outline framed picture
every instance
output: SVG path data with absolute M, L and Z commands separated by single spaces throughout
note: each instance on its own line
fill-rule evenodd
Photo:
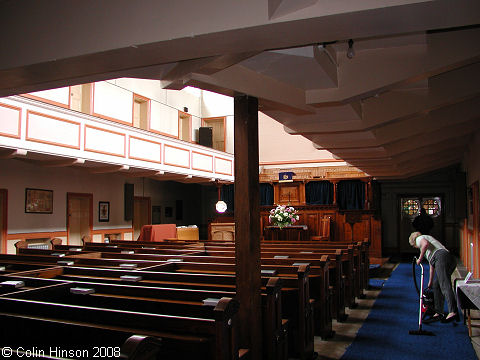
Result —
M 109 202 L 104 202 L 100 201 L 99 204 L 99 222 L 108 222 L 109 220 Z
M 26 188 L 25 195 L 25 213 L 34 213 L 53 214 L 53 191 L 51 190 L 36 189 Z

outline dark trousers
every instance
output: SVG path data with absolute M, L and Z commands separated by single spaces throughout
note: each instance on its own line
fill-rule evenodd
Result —
M 435 267 L 435 278 L 433 282 L 434 300 L 437 313 L 443 313 L 445 300 L 447 301 L 448 309 L 448 313 L 457 312 L 457 305 L 455 295 L 452 288 L 451 280 L 451 276 L 456 267 L 456 259 L 446 250 L 441 249 L 436 251 L 431 261 L 431 265 Z

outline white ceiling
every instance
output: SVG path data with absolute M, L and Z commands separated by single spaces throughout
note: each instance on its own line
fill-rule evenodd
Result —
M 137 14 L 128 18 L 129 2 L 120 1 L 97 4 L 94 23 L 84 7 L 75 10 L 69 2 L 53 1 L 59 9 L 55 14 L 42 12 L 42 18 L 20 18 L 15 22 L 10 18 L 21 15 L 22 8 L 14 2 L 0 2 L 0 17 L 10 28 L 2 30 L 4 37 L 0 62 L 0 96 L 64 85 L 117 77 L 141 77 L 161 80 L 165 88 L 178 89 L 191 85 L 229 95 L 246 94 L 258 97 L 261 111 L 283 124 L 288 132 L 305 136 L 320 149 L 327 149 L 337 156 L 376 178 L 403 178 L 461 162 L 472 135 L 480 129 L 480 1 L 423 1 L 392 0 L 388 1 L 276 0 L 229 2 L 214 0 L 199 2 L 186 0 L 174 6 L 146 0 L 137 2 Z M 353 39 L 355 56 L 350 60 L 346 55 L 349 39 Z M 43 26 L 42 36 L 36 39 L 31 30 Z M 69 26 L 69 16 L 75 16 L 75 27 Z M 195 16 L 185 13 L 185 9 L 196 10 Z M 48 26 L 48 21 L 57 23 L 55 29 Z M 122 3 L 127 14 L 117 10 Z M 107 42 L 115 31 L 118 37 Z M 102 21 L 102 30 L 98 30 L 98 21 Z M 71 41 L 77 42 L 78 47 L 72 47 Z M 63 29 L 67 34 L 58 38 Z M 92 27 L 97 35 L 92 37 Z M 106 16 L 114 13 L 116 18 Z

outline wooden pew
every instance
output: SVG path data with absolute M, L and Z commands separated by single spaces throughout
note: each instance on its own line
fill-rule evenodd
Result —
M 170 267 L 169 271 L 162 271 L 166 267 L 154 266 L 149 271 L 141 270 L 132 271 L 116 269 L 69 267 L 58 267 L 56 276 L 50 271 L 46 276 L 62 280 L 81 281 L 90 281 L 110 283 L 126 283 L 121 276 L 130 275 L 141 276 L 141 280 L 135 283 L 142 286 L 159 286 L 178 287 L 196 289 L 214 289 L 235 290 L 236 279 L 234 274 L 221 274 L 194 272 L 190 273 L 174 272 L 177 264 L 165 264 Z M 283 316 L 289 318 L 288 331 L 289 350 L 290 356 L 295 356 L 301 359 L 312 359 L 314 354 L 313 347 L 314 336 L 313 330 L 312 304 L 310 296 L 308 276 L 309 272 L 309 266 L 301 265 L 296 270 L 296 277 L 282 278 L 281 300 Z M 40 271 L 31 271 L 22 275 L 41 277 L 46 275 Z M 264 288 L 270 280 L 270 277 L 263 276 L 262 281 Z M 276 342 L 281 343 L 281 337 Z
M 27 262 L 5 261 L 1 261 L 0 259 L 0 275 L 4 275 L 17 272 L 30 270 L 41 269 L 51 267 L 51 265 L 47 264 L 46 265 L 34 264 Z
M 293 298 L 291 292 L 286 294 L 290 297 L 285 297 L 281 302 L 286 304 L 283 308 L 283 313 L 289 320 L 291 324 L 289 334 L 292 334 L 293 343 L 291 343 L 295 354 L 301 359 L 309 359 L 313 357 L 314 329 L 314 324 L 313 309 L 315 305 L 315 301 L 310 297 L 310 276 L 323 278 L 323 274 L 310 275 L 310 265 L 302 264 L 297 267 L 280 265 L 262 266 L 262 270 L 268 270 L 275 271 L 275 276 L 279 276 L 288 287 L 294 288 L 297 292 Z M 201 274 L 214 274 L 235 276 L 235 264 L 207 263 L 182 262 L 173 262 L 171 271 L 178 273 Z M 154 272 L 156 267 L 154 266 L 148 269 Z
M 128 302 L 116 302 L 117 309 L 78 305 L 73 303 L 86 301 L 89 295 L 75 295 L 76 299 L 72 302 L 71 289 L 73 284 L 67 283 L 46 288 L 42 288 L 0 296 L 0 315 L 14 315 L 34 318 L 38 317 L 56 322 L 65 322 L 70 324 L 85 323 L 94 328 L 111 328 L 127 333 L 154 336 L 162 339 L 161 359 L 190 359 L 193 355 L 200 359 L 238 359 L 240 353 L 236 341 L 236 313 L 238 309 L 238 304 L 235 300 L 228 298 L 222 298 L 215 307 L 203 306 L 203 317 L 198 318 L 143 312 L 141 306 L 146 306 L 147 302 L 139 300 L 136 305 L 140 307 L 136 311 L 128 310 Z
M 361 260 L 356 260 L 357 252 L 354 253 L 355 259 L 355 269 L 359 269 L 358 275 L 359 279 L 356 283 L 354 292 L 356 296 L 363 297 L 363 292 L 360 290 L 368 288 L 368 277 L 369 259 L 368 252 L 369 242 L 365 241 L 356 243 L 348 242 L 335 242 L 318 240 L 297 242 L 290 243 L 283 241 L 263 240 L 261 246 L 275 245 L 300 246 L 319 245 L 333 249 L 360 245 L 361 249 Z M 168 239 L 168 241 L 160 242 L 144 242 L 124 240 L 112 240 L 109 244 L 99 243 L 91 243 L 87 244 L 92 250 L 105 251 L 109 250 L 101 250 L 101 248 L 110 248 L 114 245 L 124 249 L 131 248 L 131 250 L 142 248 L 147 249 L 179 249 L 200 249 L 206 246 L 234 246 L 234 242 L 224 242 L 201 240 L 195 240 L 195 242 L 191 242 L 175 239 Z M 85 250 L 90 249 L 86 246 Z
M 337 288 L 331 295 L 334 301 L 331 307 L 332 311 L 332 316 L 341 322 L 346 319 L 345 310 L 345 306 L 353 306 L 355 303 L 355 292 L 353 279 L 355 275 L 349 275 L 354 271 L 349 262 L 342 265 L 345 269 L 339 270 L 336 266 L 333 260 L 338 261 L 338 256 L 331 254 L 330 259 L 332 260 L 331 267 L 330 283 Z M 94 246 L 97 250 L 102 249 L 114 252 L 121 252 L 148 253 L 157 254 L 162 248 L 161 252 L 165 252 L 169 246 L 174 247 L 177 249 L 184 248 L 185 244 L 175 244 L 155 243 L 155 249 L 151 248 L 146 249 L 137 245 L 135 241 L 128 241 L 122 240 L 116 242 L 116 248 L 111 249 L 111 245 L 107 244 L 95 244 Z M 220 248 L 224 249 L 225 247 L 229 248 L 230 244 L 225 245 L 223 242 Z M 286 242 L 281 242 L 281 246 L 287 246 Z M 348 274 L 344 278 L 342 273 Z M 146 244 L 152 245 L 151 241 Z M 300 246 L 296 242 L 295 246 Z M 325 334 L 329 332 L 322 332 Z M 198 251 L 196 254 L 200 254 Z M 172 254 L 174 257 L 176 254 Z
M 0 321 L 3 325 L 0 329 L 1 347 L 8 346 L 12 351 L 10 358 L 60 359 L 60 355 L 77 355 L 76 358 L 104 358 L 108 355 L 115 358 L 134 360 L 156 359 L 161 352 L 161 339 L 149 336 L 133 335 L 128 331 L 106 327 L 88 325 L 81 322 L 73 322 L 59 321 L 37 317 L 30 317 L 14 314 L 6 314 L 0 310 Z M 22 329 L 21 336 L 11 329 Z
M 25 264 L 49 266 L 57 265 L 98 267 L 107 268 L 131 268 L 140 269 L 154 265 L 162 265 L 161 262 L 154 264 L 154 261 L 149 261 L 121 259 L 100 259 L 101 253 L 87 252 L 82 254 L 61 256 L 55 255 L 19 254 L 20 255 L 0 254 L 0 263 L 19 264 Z
M 342 256 L 343 258 L 348 257 L 348 261 L 342 263 L 343 270 L 342 275 L 333 267 L 334 256 L 330 256 L 330 260 L 332 261 L 330 283 L 338 288 L 333 295 L 335 299 L 332 309 L 332 316 L 342 322 L 346 316 L 344 310 L 344 306 L 352 307 L 356 306 L 355 297 L 363 297 L 363 289 L 368 288 L 368 242 L 361 242 L 361 253 L 356 246 L 349 242 L 341 242 L 343 243 L 320 241 L 309 241 L 288 243 L 284 241 L 262 241 L 262 249 L 284 247 L 292 249 L 296 248 L 304 250 L 308 247 L 314 247 L 318 250 L 323 248 L 325 253 L 329 250 L 333 251 L 338 248 L 346 249 L 347 253 L 353 249 L 353 255 Z M 205 243 L 205 249 L 216 249 L 211 246 L 216 246 L 218 251 L 229 249 L 233 252 L 234 248 L 233 242 L 216 242 L 210 241 Z M 171 240 L 170 244 L 160 243 L 156 243 L 156 246 L 163 247 L 185 245 Z M 120 241 L 124 246 L 132 242 Z M 336 294 L 343 294 L 338 296 Z
M 262 258 L 262 269 L 269 271 L 277 271 L 279 276 L 286 275 L 291 275 L 296 269 L 289 269 L 289 273 L 278 272 L 278 265 L 291 267 L 296 262 L 307 262 L 310 266 L 310 295 L 315 301 L 314 317 L 315 329 L 315 334 L 327 339 L 333 335 L 332 328 L 332 318 L 331 311 L 333 299 L 329 298 L 332 296 L 329 283 L 329 258 L 326 256 L 319 259 L 298 259 L 294 258 L 288 259 L 284 259 Z M 181 260 L 191 263 L 214 263 L 235 264 L 235 257 L 225 257 L 193 255 L 178 256 L 172 259 L 171 256 L 159 254 L 121 254 L 103 253 L 101 257 L 110 258 L 140 259 L 143 260 L 150 259 L 157 261 Z M 221 266 L 217 267 L 207 266 L 200 272 L 219 272 Z M 233 268 L 231 267 L 225 271 L 234 274 Z M 344 307 L 342 307 L 343 313 L 345 313 Z M 341 303 L 343 306 L 343 298 Z
M 315 316 L 315 330 L 317 335 L 327 338 L 333 335 L 331 324 L 331 316 L 342 321 L 345 317 L 345 305 L 343 285 L 343 281 L 340 269 L 333 268 L 331 277 L 339 274 L 338 278 L 333 278 L 329 281 L 337 287 L 336 291 L 326 290 L 321 290 L 326 286 L 327 290 L 330 286 L 323 280 L 313 287 L 312 295 L 315 300 L 317 311 L 314 312 Z M 129 245 L 115 248 L 110 252 L 110 247 L 102 245 L 94 248 L 109 249 L 108 252 L 88 255 L 88 253 L 81 253 L 87 256 L 92 256 L 111 259 L 119 259 L 160 260 L 162 261 L 177 257 L 191 261 L 221 262 L 226 260 L 219 259 L 213 256 L 208 257 L 200 256 L 204 252 L 195 252 L 192 254 L 179 256 L 180 253 L 175 253 L 171 256 L 162 254 L 171 254 L 164 244 L 161 251 L 160 248 L 153 249 L 133 248 Z M 49 251 L 39 250 L 35 253 L 46 253 Z M 233 263 L 235 258 L 230 258 L 227 263 Z M 338 256 L 333 255 L 332 258 L 338 261 Z M 325 309 L 331 309 L 331 312 L 325 313 Z M 135 249 L 127 252 L 123 249 Z M 34 253 L 35 251 L 29 249 L 29 253 Z M 335 302 L 330 304 L 331 300 Z M 127 243 L 123 240 L 122 243 Z M 88 244 L 89 249 L 91 244 Z M 151 254 L 156 256 L 146 255 Z
M 364 266 L 360 266 L 360 252 L 350 244 L 346 247 L 342 247 L 342 251 L 347 253 L 342 257 L 343 263 L 342 262 L 345 286 L 346 306 L 351 307 L 356 306 L 355 297 L 362 297 L 363 291 L 361 285 L 367 286 L 368 280 L 366 281 L 367 276 L 362 274 L 367 273 Z M 323 245 L 320 246 L 307 242 L 302 243 L 294 242 L 289 243 L 284 241 L 279 241 L 272 245 L 265 246 L 263 241 L 261 249 L 262 253 L 267 252 L 290 252 L 292 251 L 325 254 L 329 253 L 331 254 L 337 250 L 336 246 L 324 248 Z M 235 247 L 228 245 L 214 246 L 208 245 L 205 247 L 206 253 L 219 255 L 233 253 Z
M 305 242 L 301 245 L 306 246 L 321 246 L 322 248 L 339 249 L 344 249 L 353 246 L 355 251 L 355 255 L 356 257 L 358 252 L 359 259 L 355 265 L 359 270 L 360 281 L 359 283 L 361 284 L 359 288 L 368 289 L 368 274 L 370 261 L 369 260 L 369 250 L 370 244 L 368 240 L 356 242 L 352 242 L 348 241 L 338 242 L 316 240 L 314 241 Z M 280 242 L 270 241 L 263 241 L 262 246 L 272 246 L 285 245 Z M 360 292 L 359 296 L 361 297 L 364 295 Z M 294 246 L 294 244 L 290 244 L 288 245 Z
M 81 281 L 74 281 L 74 283 L 82 287 L 95 288 L 95 293 L 91 296 L 93 305 L 97 306 L 105 301 L 111 309 L 118 300 L 122 306 L 134 299 L 150 300 L 154 305 L 153 310 L 161 311 L 165 314 L 174 314 L 174 311 L 180 311 L 183 316 L 194 316 L 199 314 L 194 312 L 195 306 L 202 305 L 205 299 L 219 299 L 223 297 L 235 297 L 235 291 L 219 290 L 196 290 L 184 288 L 170 288 L 152 287 L 136 285 L 141 281 L 136 272 L 131 271 L 132 277 L 124 280 L 129 284 L 101 283 L 85 277 L 80 277 Z M 265 291 L 262 295 L 263 322 L 265 347 L 263 358 L 271 360 L 287 360 L 288 321 L 281 318 L 281 298 L 280 294 L 282 285 L 280 278 L 271 277 L 265 287 Z M 63 268 L 57 268 L 47 273 L 43 270 L 20 273 L 8 278 L 16 280 L 22 280 L 26 283 L 38 282 L 42 285 L 52 282 L 59 282 L 52 279 L 63 272 Z M 145 304 L 141 308 L 146 312 Z M 41 277 L 51 277 L 49 280 Z
M 0 295 L 8 294 L 31 289 L 39 288 L 47 286 L 57 285 L 65 282 L 58 280 L 45 279 L 37 278 L 24 278 L 18 277 L 11 275 L 0 275 Z M 23 284 L 18 283 L 18 281 L 21 281 Z M 44 269 L 40 270 L 44 272 Z M 16 281 L 17 283 L 12 283 Z
M 354 301 L 353 281 L 352 283 L 353 271 L 351 267 L 352 261 L 351 256 L 341 250 L 320 252 L 315 253 L 311 251 L 286 250 L 282 252 L 261 252 L 261 264 L 271 264 L 275 257 L 281 254 L 288 257 L 290 263 L 306 261 L 314 262 L 321 261 L 323 255 L 327 254 L 329 261 L 328 267 L 329 271 L 328 282 L 331 287 L 327 293 L 331 300 L 331 316 L 339 321 L 345 321 L 346 317 L 345 306 L 352 306 Z M 225 259 L 233 259 L 234 251 L 215 251 L 207 250 L 208 257 L 195 255 L 190 257 L 181 257 L 190 261 L 195 258 L 200 261 L 221 262 Z M 323 331 L 319 329 L 323 333 L 322 337 L 329 337 L 329 330 Z

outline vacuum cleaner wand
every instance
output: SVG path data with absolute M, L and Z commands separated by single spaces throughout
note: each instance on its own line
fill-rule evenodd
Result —
M 420 286 L 419 307 L 419 314 L 418 323 L 419 325 L 418 330 L 410 330 L 409 333 L 411 335 L 421 335 L 432 336 L 436 335 L 433 332 L 424 330 L 422 328 L 422 318 L 423 296 L 423 290 L 424 270 L 423 266 L 420 262 L 419 266 L 421 267 L 421 282 Z M 414 263 L 418 260 L 415 256 L 413 259 Z

